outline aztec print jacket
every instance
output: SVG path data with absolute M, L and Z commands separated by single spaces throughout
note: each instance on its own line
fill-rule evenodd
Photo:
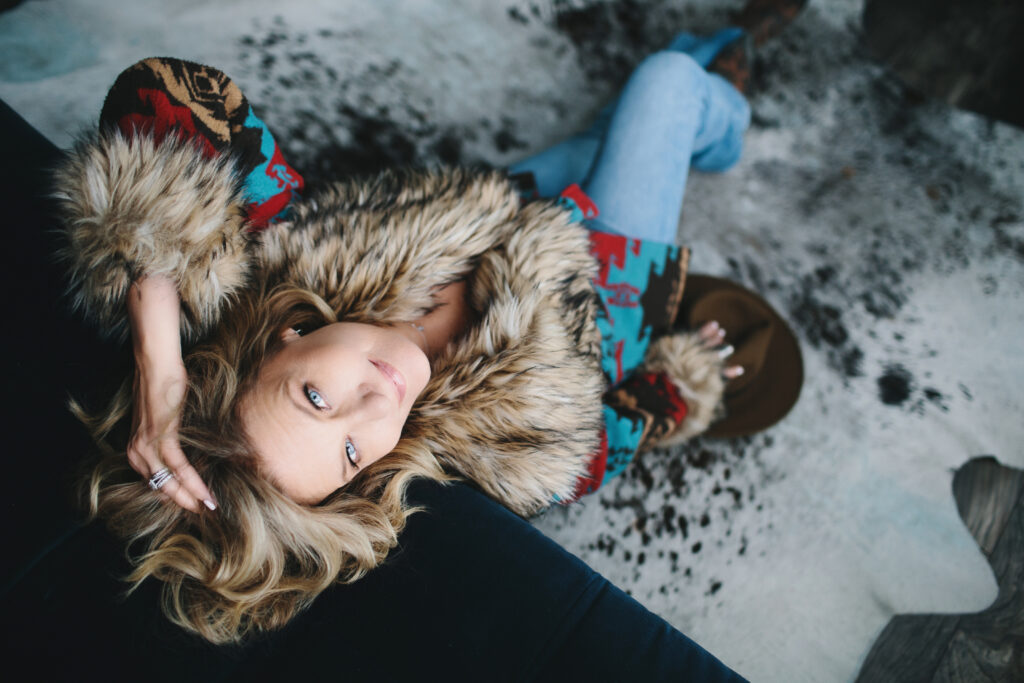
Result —
M 723 390 L 718 355 L 703 348 L 692 334 L 670 331 L 685 277 L 687 250 L 587 231 L 578 220 L 593 208 L 581 193 L 571 191 L 560 201 L 527 201 L 502 172 L 453 169 L 391 171 L 377 176 L 336 182 L 309 199 L 298 198 L 302 183 L 234 83 L 216 69 L 177 60 L 151 58 L 126 70 L 112 88 L 101 116 L 102 132 L 79 143 L 57 174 L 57 191 L 63 205 L 70 282 L 75 304 L 102 329 L 122 338 L 127 332 L 125 297 L 132 281 L 143 275 L 162 273 L 175 280 L 182 303 L 181 333 L 185 344 L 203 338 L 258 281 L 299 285 L 320 294 L 344 321 L 384 324 L 415 319 L 432 307 L 435 290 L 465 276 L 478 323 L 433 364 L 432 377 L 409 418 L 431 424 L 428 447 L 446 471 L 463 476 L 519 515 L 532 515 L 555 501 L 569 501 L 620 472 L 638 450 L 700 434 L 714 418 Z M 649 287 L 644 292 L 614 278 L 644 252 Z M 617 318 L 634 320 L 616 333 Z

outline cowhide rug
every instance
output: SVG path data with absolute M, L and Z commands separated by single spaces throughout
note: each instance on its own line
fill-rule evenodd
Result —
M 992 453 L 1005 465 L 1024 467 L 1021 338 L 1024 333 L 1024 132 L 917 97 L 869 59 L 862 48 L 858 0 L 815 0 L 789 31 L 758 54 L 752 100 L 754 115 L 743 161 L 726 175 L 691 175 L 679 235 L 694 248 L 693 271 L 732 277 L 763 293 L 791 322 L 803 346 L 807 378 L 799 404 L 780 425 L 749 439 L 696 442 L 685 448 L 646 454 L 615 484 L 574 506 L 551 511 L 536 522 L 540 528 L 748 677 L 761 681 L 838 681 L 852 679 L 882 626 L 896 613 L 982 611 L 997 595 L 991 570 L 958 516 L 951 492 L 952 472 L 973 454 Z M 351 0 L 193 2 L 30 0 L 0 16 L 0 96 L 60 146 L 96 119 L 104 92 L 120 70 L 143 56 L 172 55 L 216 65 L 238 80 L 297 166 L 313 180 L 398 163 L 446 161 L 508 164 L 575 131 L 609 99 L 637 62 L 681 30 L 718 28 L 741 2 L 679 1 Z

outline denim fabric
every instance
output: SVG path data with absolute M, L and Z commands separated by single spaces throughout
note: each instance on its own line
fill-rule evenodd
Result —
M 745 98 L 720 76 L 706 72 L 703 67 L 725 45 L 741 35 L 738 29 L 730 28 L 705 38 L 680 33 L 667 49 L 649 56 L 634 71 L 617 101 L 605 109 L 590 128 L 557 145 L 512 166 L 511 173 L 532 172 L 541 196 L 556 196 L 566 187 L 576 182 L 596 204 L 601 214 L 590 223 L 593 228 L 666 243 L 674 243 L 689 167 L 704 171 L 725 171 L 740 158 L 743 134 L 750 123 L 750 110 Z

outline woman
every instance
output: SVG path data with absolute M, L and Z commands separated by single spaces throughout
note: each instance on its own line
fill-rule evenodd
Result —
M 502 173 L 454 170 L 394 172 L 335 184 L 307 202 L 292 201 L 302 184 L 235 86 L 216 70 L 173 60 L 147 60 L 122 74 L 103 107 L 104 133 L 78 147 L 58 176 L 69 242 L 66 255 L 77 305 L 114 335 L 131 331 L 137 371 L 101 418 L 90 420 L 97 441 L 104 445 L 131 413 L 126 449 L 110 448 L 89 481 L 90 508 L 138 548 L 132 582 L 153 576 L 165 582 L 165 611 L 172 620 L 214 642 L 236 640 L 249 631 L 280 627 L 335 580 L 355 580 L 386 557 L 409 514 L 402 495 L 411 478 L 462 476 L 524 516 L 592 489 L 622 470 L 637 450 L 702 432 L 717 412 L 724 380 L 743 370 L 722 367 L 724 331 L 713 321 L 692 334 L 672 332 L 688 255 L 672 242 L 688 166 L 720 171 L 736 161 L 749 112 L 740 93 L 679 49 L 710 57 L 743 48 L 746 33 L 731 29 L 705 40 L 686 35 L 639 66 L 616 105 L 595 128 L 512 169 L 531 174 L 543 196 L 570 184 L 560 202 L 527 201 Z M 590 234 L 578 224 L 582 218 L 601 221 Z M 146 490 L 129 466 L 150 480 Z

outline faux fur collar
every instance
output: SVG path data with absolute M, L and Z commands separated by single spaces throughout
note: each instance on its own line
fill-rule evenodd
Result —
M 571 495 L 599 441 L 603 379 L 600 371 L 596 297 L 590 280 L 595 270 L 585 230 L 572 222 L 568 212 L 547 201 L 524 204 L 502 173 L 450 169 L 397 172 L 339 183 L 296 206 L 292 219 L 255 236 L 245 233 L 238 179 L 229 158 L 207 159 L 193 144 L 170 137 L 159 143 L 142 134 L 130 140 L 115 132 L 84 140 L 72 152 L 56 178 L 69 243 L 65 253 L 75 302 L 86 314 L 115 335 L 125 333 L 125 296 L 132 281 L 143 274 L 163 273 L 175 281 L 182 303 L 182 332 L 187 341 L 203 336 L 255 279 L 300 285 L 318 293 L 346 320 L 377 323 L 413 320 L 433 306 L 432 294 L 442 285 L 469 275 L 470 298 L 481 322 L 435 364 L 433 376 L 409 422 L 446 469 L 462 474 L 517 513 L 527 515 Z
M 431 307 L 434 290 L 469 274 L 470 299 L 481 321 L 435 362 L 431 380 L 409 421 L 429 428 L 413 430 L 428 435 L 426 445 L 447 468 L 462 474 L 517 513 L 528 515 L 571 495 L 590 455 L 598 448 L 603 381 L 599 365 L 599 337 L 595 323 L 596 302 L 590 282 L 595 266 L 584 229 L 571 221 L 567 212 L 549 203 L 522 204 L 502 174 L 445 170 L 429 172 L 390 172 L 369 180 L 340 183 L 299 206 L 293 221 L 275 226 L 262 237 L 257 267 L 263 277 L 307 287 L 321 294 L 345 321 L 392 322 L 414 319 Z

